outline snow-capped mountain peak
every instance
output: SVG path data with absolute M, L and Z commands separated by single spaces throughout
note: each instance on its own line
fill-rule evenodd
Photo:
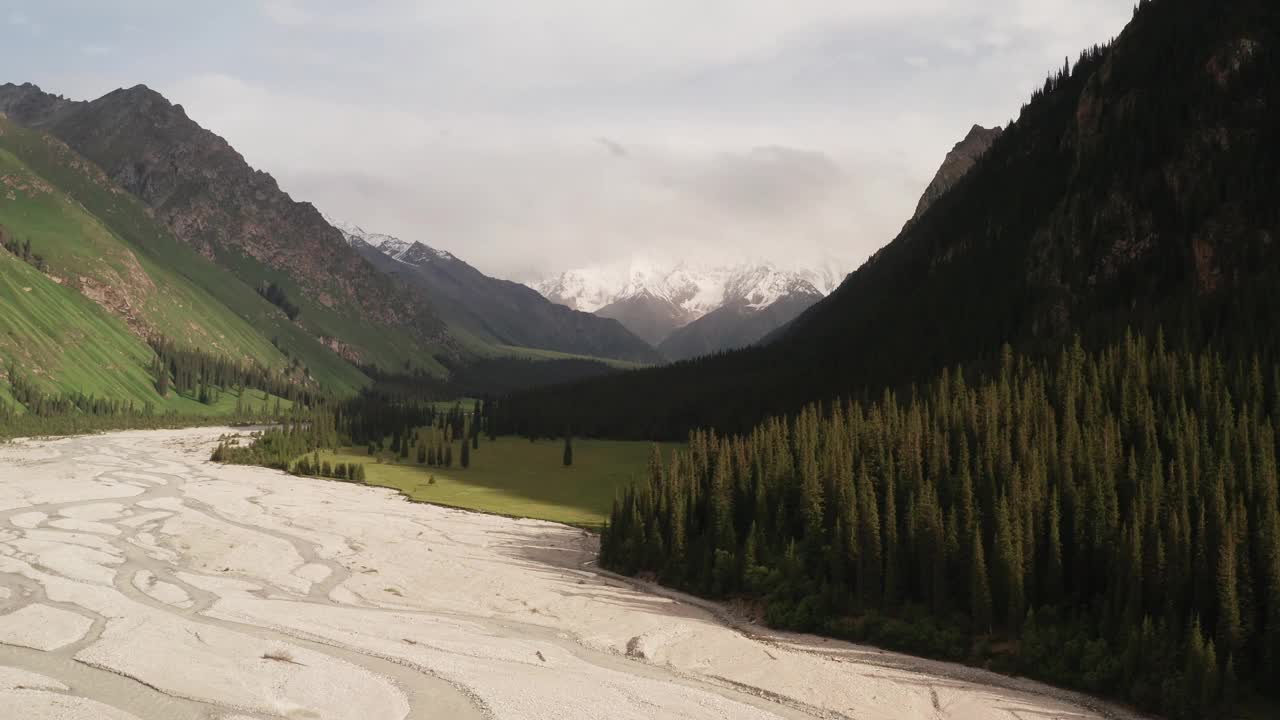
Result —
M 435 260 L 452 260 L 457 259 L 451 254 L 415 241 L 407 241 L 388 234 L 367 232 L 357 225 L 336 220 L 325 215 L 325 220 L 332 226 L 340 231 L 348 243 L 354 245 L 358 241 L 369 245 L 398 261 L 413 265 L 418 265 Z
M 826 269 L 785 270 L 767 262 L 719 266 L 695 266 L 684 263 L 665 265 L 642 258 L 625 263 L 578 268 L 547 279 L 537 285 L 536 289 L 551 300 L 582 311 L 594 312 L 619 301 L 646 296 L 670 302 L 693 320 L 726 305 L 732 304 L 761 309 L 790 294 L 825 295 L 838 284 L 837 274 Z
M 810 295 L 820 297 L 824 295 L 812 282 L 796 272 L 783 272 L 770 265 L 761 265 L 733 276 L 724 292 L 724 304 L 735 302 L 743 304 L 754 311 L 765 308 L 782 298 L 791 295 Z

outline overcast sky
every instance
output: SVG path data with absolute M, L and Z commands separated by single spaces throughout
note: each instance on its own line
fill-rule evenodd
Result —
M 2 81 L 30 82 L 79 100 L 143 82 L 184 106 L 191 117 L 229 140 L 252 164 L 273 174 L 285 190 L 334 217 L 445 249 L 494 274 L 520 279 L 636 255 L 704 261 L 756 258 L 787 264 L 834 260 L 849 270 L 895 236 L 948 149 L 974 124 L 1005 124 L 1048 72 L 1084 47 L 1116 36 L 1130 16 L 1133 0 L 382 0 L 200 0 L 6 0 L 0 2 Z

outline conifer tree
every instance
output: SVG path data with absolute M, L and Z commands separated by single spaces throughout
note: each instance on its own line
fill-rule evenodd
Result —
M 970 599 L 970 612 L 976 629 L 980 632 L 990 632 L 992 625 L 992 603 L 990 585 L 981 535 L 980 523 L 975 525 L 971 542 Z
M 1217 590 L 1218 608 L 1217 627 L 1218 642 L 1226 654 L 1233 654 L 1239 651 L 1243 641 L 1239 603 L 1238 604 L 1235 546 L 1233 533 L 1224 533 L 1220 546 L 1217 577 Z

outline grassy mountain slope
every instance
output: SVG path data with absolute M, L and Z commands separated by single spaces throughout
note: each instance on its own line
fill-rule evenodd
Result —
M 614 436 L 654 433 L 676 437 L 698 424 L 743 432 L 764 415 L 792 411 L 807 401 L 907 384 L 950 364 L 991 362 L 1004 341 L 1031 352 L 1053 351 L 1078 332 L 1093 347 L 1116 337 L 1129 327 L 1148 332 L 1163 326 L 1171 342 L 1199 347 L 1210 343 L 1230 352 L 1275 352 L 1280 334 L 1280 203 L 1280 31 L 1280 8 L 1262 1 L 1158 0 L 1141 3 L 1130 25 L 1112 46 L 1085 51 L 1071 70 L 1055 73 L 964 178 L 824 300 L 802 315 L 769 347 L 515 397 L 508 404 L 513 424 L 564 427 Z
M 60 285 L 10 253 L 0 252 L 0 306 L 6 310 L 0 314 L 0 362 L 6 377 L 10 363 L 45 392 L 54 394 L 78 392 L 133 404 L 140 409 L 151 403 L 158 412 L 174 412 L 184 415 L 214 415 L 228 412 L 234 407 L 235 397 L 228 393 L 218 405 L 206 405 L 172 392 L 166 399 L 158 396 L 148 366 L 154 354 L 149 346 L 131 332 L 121 319 L 112 315 L 76 291 Z M 0 399 L 11 406 L 14 400 L 6 383 L 0 385 Z
M 369 382 L 362 373 L 287 321 L 282 312 L 223 270 L 192 252 L 159 227 L 136 199 L 109 181 L 102 172 L 58 141 L 0 118 L 0 235 L 29 245 L 41 257 L 43 272 L 6 251 L 0 251 L 5 261 L 4 339 L 0 342 L 0 362 L 11 363 L 48 392 L 78 392 L 188 414 L 209 414 L 232 409 L 234 401 L 208 406 L 173 394 L 165 401 L 155 391 L 148 367 L 154 354 L 145 339 L 163 335 L 180 345 L 278 369 L 295 362 L 306 367 L 316 379 L 338 393 L 352 392 Z
M 323 346 L 238 278 L 189 249 L 158 224 L 136 198 L 116 186 L 98 168 L 55 139 L 0 118 L 0 174 L 25 189 L 10 188 L 9 197 L 0 197 L 0 225 L 19 240 L 31 240 L 34 251 L 46 257 L 50 273 L 125 319 L 137 335 L 163 334 L 183 346 L 204 348 L 233 358 L 251 360 L 268 367 L 278 367 L 296 358 L 316 379 L 337 392 L 351 392 L 369 381 L 354 367 Z
M 224 140 L 189 118 L 183 109 L 143 86 L 115 91 L 92 102 L 74 102 L 47 94 L 32 85 L 0 85 L 0 109 L 23 126 L 47 131 L 102 168 L 110 179 L 137 197 L 163 227 L 196 252 L 229 270 L 250 288 L 265 280 L 277 282 L 302 309 L 297 324 L 350 360 L 400 368 L 406 365 L 441 373 L 441 366 L 430 359 L 434 354 L 452 352 L 447 332 L 425 298 L 382 274 L 361 259 L 311 205 L 294 201 L 265 173 L 254 169 Z

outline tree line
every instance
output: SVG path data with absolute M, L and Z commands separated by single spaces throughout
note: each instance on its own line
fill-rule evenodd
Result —
M 285 290 L 273 282 L 264 282 L 257 287 L 258 294 L 284 312 L 290 321 L 294 321 L 299 317 L 301 310 L 298 305 L 291 301 Z
M 1092 354 L 1075 343 L 1050 362 L 1004 351 L 993 373 L 946 370 L 928 384 L 901 396 L 888 392 L 874 402 L 836 402 L 765 422 L 743 436 L 694 431 L 687 450 L 651 461 L 647 478 L 617 498 L 602 537 L 601 563 L 624 573 L 653 572 L 665 583 L 705 595 L 753 599 L 773 626 L 828 633 L 935 656 L 989 662 L 997 668 L 1113 696 L 1177 717 L 1200 718 L 1225 713 L 1247 692 L 1275 696 L 1280 670 L 1280 503 L 1277 499 L 1277 415 L 1280 410 L 1280 366 L 1228 361 L 1214 352 L 1169 351 L 1161 339 L 1129 338 Z
M 270 369 L 256 362 L 237 360 L 221 355 L 190 347 L 181 347 L 167 337 L 160 335 L 150 339 L 149 343 L 155 354 L 150 368 L 157 393 L 162 397 L 167 397 L 171 389 L 182 395 L 190 397 L 204 404 L 216 404 L 221 391 L 235 390 L 243 397 L 245 388 L 253 388 L 307 407 L 314 407 L 332 402 L 332 398 L 299 367 L 291 365 L 283 371 Z
M 242 444 L 240 436 L 222 437 L 211 455 L 211 461 L 226 464 L 261 466 L 286 471 L 296 475 L 319 476 L 363 483 L 365 471 L 362 465 L 321 461 L 319 450 L 338 447 L 347 436 L 338 426 L 338 415 L 331 408 L 317 411 L 296 413 L 293 419 L 278 426 L 251 433 L 247 444 Z
M 47 263 L 42 255 L 33 251 L 33 247 L 30 238 L 21 241 L 6 232 L 4 228 L 0 226 L 0 246 L 16 257 L 29 264 L 41 272 L 45 272 L 47 268 Z
M 321 458 L 319 451 L 353 446 L 366 447 L 368 456 L 375 457 L 388 450 L 395 460 L 433 467 L 452 468 L 456 463 L 464 469 L 470 466 L 472 453 L 479 450 L 488 406 L 482 399 L 467 411 L 459 401 L 443 409 L 440 404 L 389 394 L 376 388 L 365 390 L 350 400 L 309 410 L 298 407 L 289 422 L 281 426 L 254 433 L 246 445 L 237 437 L 223 438 L 210 457 L 214 462 L 270 467 L 295 474 L 364 482 L 366 474 L 363 464 L 333 462 Z
M 287 418 L 295 412 L 333 406 L 334 400 L 323 389 L 300 378 L 272 371 L 254 363 L 241 362 L 197 350 L 183 349 L 162 337 L 150 341 L 156 353 L 152 361 L 157 393 L 163 399 L 171 389 L 208 405 L 216 404 L 222 392 L 234 392 L 237 397 L 235 408 L 229 413 L 217 416 L 216 423 L 270 422 Z M 132 428 L 154 428 L 207 425 L 216 420 L 206 416 L 161 411 L 151 400 L 141 403 L 79 392 L 50 392 L 11 360 L 3 369 L 12 401 L 0 396 L 0 436 L 49 435 Z M 250 398 L 250 388 L 263 392 L 261 405 Z M 291 400 L 289 408 L 283 405 L 281 396 Z

